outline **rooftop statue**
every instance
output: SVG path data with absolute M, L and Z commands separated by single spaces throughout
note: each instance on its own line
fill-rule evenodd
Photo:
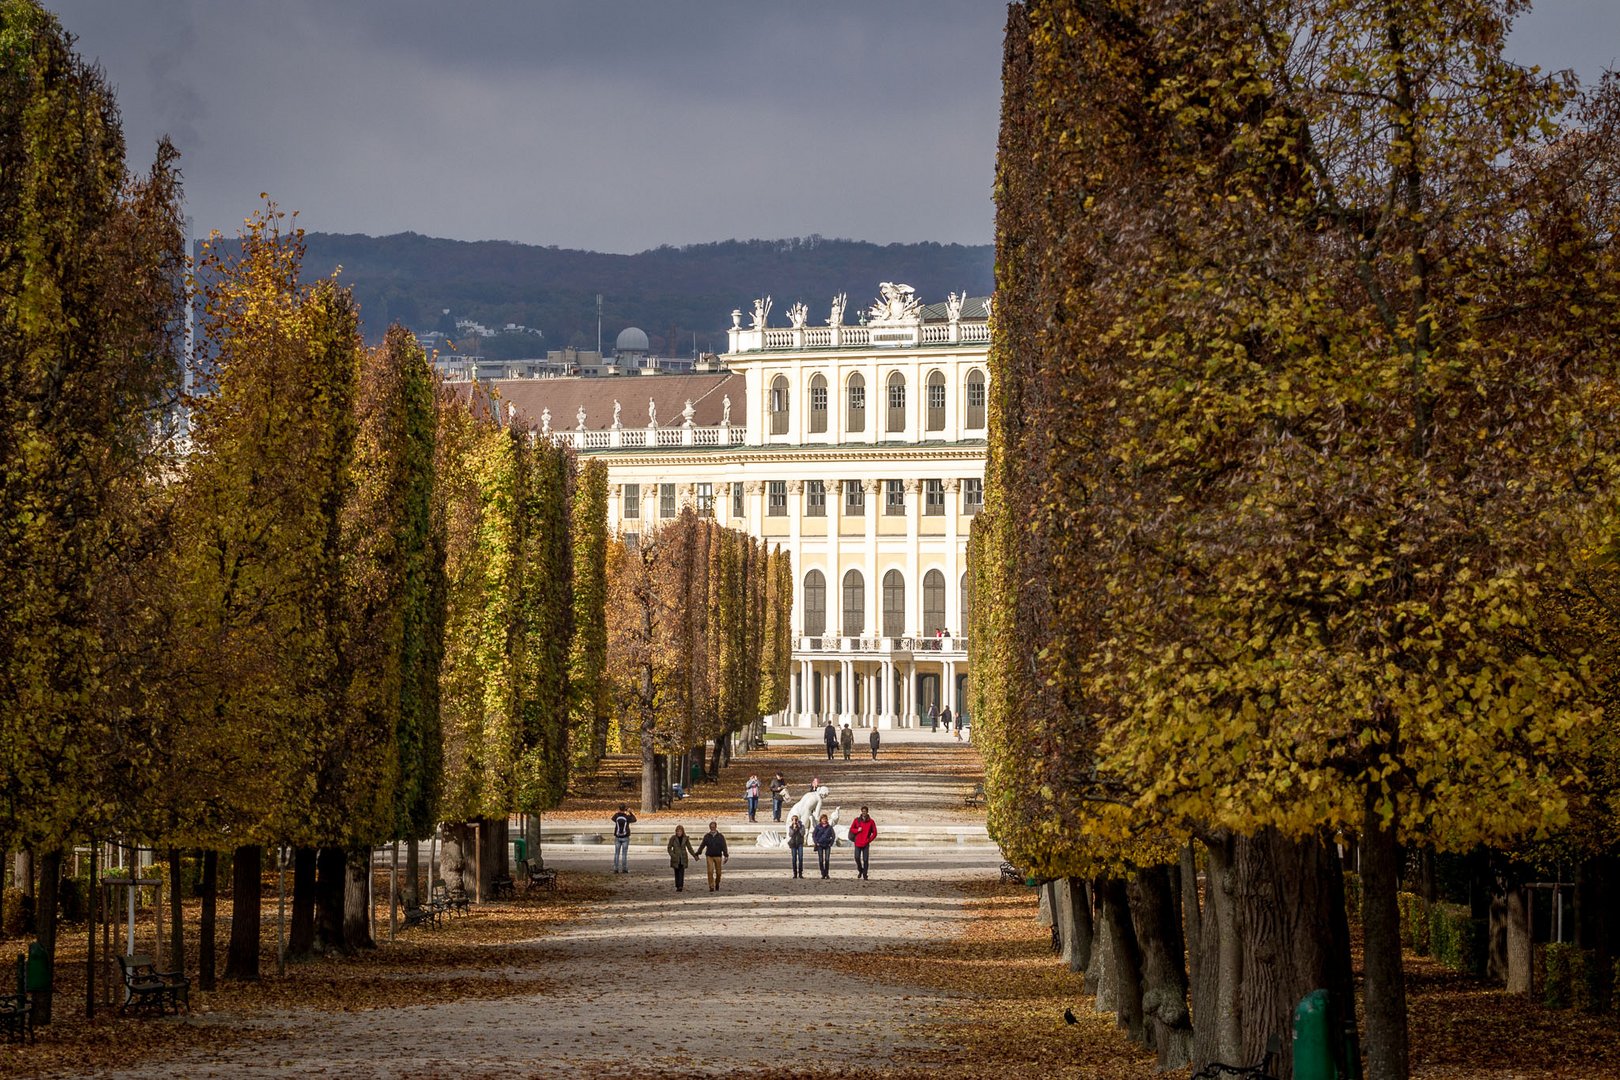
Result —
M 613 428 L 617 429 L 621 427 L 621 411 L 622 407 L 620 402 L 616 398 L 613 403 L 613 419 L 612 424 Z
M 723 396 L 723 405 L 722 424 L 730 424 L 731 400 L 729 395 Z
M 541 419 L 541 430 L 542 434 L 549 434 L 551 425 L 551 413 L 548 406 L 542 410 Z
M 648 427 L 657 427 L 656 403 L 653 398 L 649 397 L 649 416 Z
M 880 298 L 869 310 L 869 324 L 888 324 L 915 321 L 920 317 L 921 304 L 910 285 L 885 282 L 880 284 Z
M 832 327 L 842 327 L 847 301 L 847 294 L 839 293 L 833 297 L 828 325 Z
M 582 404 L 577 410 L 576 417 L 578 428 L 583 431 L 586 427 L 586 411 Z
M 792 329 L 804 329 L 808 316 L 808 306 L 801 301 L 790 306 L 787 313 Z
M 695 408 L 692 399 L 687 399 L 681 414 L 684 426 L 691 426 L 695 415 Z
M 961 295 L 954 292 L 949 293 L 946 303 L 947 318 L 951 322 L 960 321 L 962 309 L 966 296 L 965 290 Z
M 772 304 L 772 298 L 768 295 L 757 299 L 753 302 L 752 321 L 751 329 L 761 330 L 765 328 L 766 323 Z

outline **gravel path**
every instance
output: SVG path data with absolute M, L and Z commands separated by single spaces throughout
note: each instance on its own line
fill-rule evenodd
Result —
M 689 870 L 687 892 L 676 894 L 663 852 L 633 850 L 631 875 L 612 878 L 613 893 L 596 914 L 522 947 L 532 964 L 506 974 L 545 980 L 545 993 L 343 1013 L 310 1010 L 256 1016 L 247 1022 L 270 1037 L 118 1074 L 129 1077 L 485 1077 L 540 1076 L 605 1078 L 729 1074 L 744 1070 L 847 1073 L 903 1066 L 924 1043 L 913 1032 L 939 1008 L 937 992 L 886 984 L 819 966 L 828 952 L 866 951 L 902 940 L 953 937 L 966 917 L 958 883 L 995 874 L 1000 855 L 989 845 L 897 844 L 885 849 L 880 832 L 869 882 L 856 881 L 849 848 L 835 852 L 832 879 L 820 881 L 810 852 L 805 880 L 790 879 L 786 853 L 737 845 L 719 893 L 708 893 L 701 865 Z M 547 863 L 563 872 L 602 872 L 612 853 L 606 846 L 547 850 Z

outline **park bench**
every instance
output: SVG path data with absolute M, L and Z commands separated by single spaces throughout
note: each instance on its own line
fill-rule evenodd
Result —
M 17 979 L 15 995 L 0 996 L 0 1028 L 4 1029 L 8 1042 L 14 1037 L 20 1040 L 32 1041 L 33 1035 L 32 1012 L 32 1001 L 27 991 L 27 955 L 19 955 L 17 961 Z
M 404 924 L 407 928 L 426 924 L 437 928 L 441 910 L 431 900 L 427 903 L 405 908 Z
M 963 794 L 964 803 L 965 807 L 980 807 L 984 805 L 985 795 L 983 782 L 979 782 L 969 791 Z
M 439 908 L 440 913 L 461 914 L 470 914 L 470 898 L 464 889 L 459 885 L 453 889 L 449 888 L 443 880 L 439 880 L 434 883 L 432 891 L 432 903 Z
M 132 1006 L 138 1011 L 142 1009 L 155 1009 L 160 1015 L 166 1013 L 171 1006 L 177 1013 L 183 1002 L 189 1013 L 189 978 L 179 971 L 166 972 L 158 971 L 151 957 L 143 954 L 125 955 L 119 954 L 118 960 L 126 990 L 125 998 L 118 1009 L 121 1014 Z
M 537 888 L 543 888 L 553 891 L 557 888 L 557 871 L 545 868 L 542 864 L 537 864 L 528 860 L 524 860 L 519 863 L 524 872 L 526 892 L 531 892 Z
M 1279 1051 L 1278 1037 L 1274 1035 L 1269 1039 L 1264 1057 L 1259 1064 L 1247 1066 L 1235 1066 L 1217 1062 L 1212 1063 L 1193 1075 L 1192 1080 L 1276 1080 L 1269 1070 Z
M 619 789 L 632 790 L 638 787 L 640 782 L 640 775 L 632 774 L 625 774 L 619 776 L 617 780 L 617 786 Z
M 491 881 L 491 899 L 511 899 L 515 897 L 515 880 L 510 874 L 496 874 Z

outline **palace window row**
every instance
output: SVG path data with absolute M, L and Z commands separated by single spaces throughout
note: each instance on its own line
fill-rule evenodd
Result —
M 648 486 L 638 483 L 625 483 L 622 488 L 622 520 L 633 521 L 641 520 L 644 491 L 657 495 L 659 519 L 673 519 L 678 513 L 678 491 L 675 483 L 660 483 Z M 865 489 L 861 480 L 836 481 L 842 500 L 842 516 L 863 517 L 866 510 Z M 904 480 L 888 479 L 881 482 L 881 505 L 884 516 L 902 517 L 907 513 Z M 930 478 L 922 481 L 922 508 L 924 516 L 942 516 L 946 513 L 947 493 L 942 479 Z M 804 484 L 804 514 L 808 517 L 827 517 L 829 508 L 827 481 L 811 480 Z M 779 480 L 765 483 L 766 517 L 787 517 L 789 509 L 788 482 Z M 977 476 L 961 480 L 961 514 L 973 516 L 983 508 L 983 480 Z M 713 517 L 719 505 L 714 483 L 705 482 L 693 484 L 692 494 L 696 512 Z M 729 516 L 740 520 L 747 515 L 744 484 L 734 482 L 729 484 L 731 498 Z
M 891 568 L 882 577 L 879 597 L 881 634 L 885 637 L 902 637 L 908 632 L 907 588 L 903 572 Z M 846 637 L 860 637 L 866 633 L 865 578 L 860 570 L 852 568 L 845 572 L 841 584 L 841 607 L 840 634 Z M 931 569 L 923 575 L 921 620 L 917 630 L 925 637 L 933 637 L 946 630 L 946 577 L 937 569 Z M 821 569 L 810 569 L 803 578 L 803 634 L 812 637 L 825 636 L 827 629 L 827 583 Z M 965 627 L 973 599 L 965 572 L 959 580 L 960 617 Z
M 883 387 L 884 433 L 896 434 L 906 430 L 907 408 L 907 387 L 904 373 L 892 371 Z M 926 376 L 923 427 L 924 432 L 941 432 L 945 430 L 948 389 L 945 374 L 935 369 Z M 849 376 L 845 391 L 845 433 L 864 434 L 867 429 L 867 387 L 864 375 L 856 373 Z M 831 395 L 826 377 L 818 373 L 811 376 L 809 387 L 807 429 L 810 434 L 825 434 L 829 429 Z M 985 375 L 981 370 L 969 371 L 965 386 L 964 429 L 972 430 L 985 428 L 987 397 Z M 778 374 L 771 382 L 768 401 L 769 430 L 772 435 L 788 434 L 791 402 L 789 378 Z

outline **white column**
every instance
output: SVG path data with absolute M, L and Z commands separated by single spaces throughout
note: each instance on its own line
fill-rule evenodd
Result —
M 946 505 L 946 546 L 944 554 L 945 572 L 947 577 L 945 604 L 945 624 L 953 635 L 966 634 L 961 624 L 960 599 L 960 579 L 963 563 L 962 540 L 960 536 L 960 478 L 950 477 L 943 481 Z
M 886 655 L 882 661 L 878 675 L 882 689 L 882 701 L 878 715 L 877 726 L 882 729 L 889 729 L 894 726 L 895 702 L 893 668 L 893 658 Z
M 838 482 L 834 480 L 823 480 L 827 506 L 827 608 L 828 617 L 827 636 L 836 640 L 842 636 L 842 567 L 840 563 L 840 545 L 838 533 L 840 526 L 842 507 L 841 495 Z
M 921 622 L 922 596 L 920 541 L 920 519 L 922 507 L 921 481 L 915 478 L 904 480 L 906 528 L 906 567 L 907 607 L 903 631 L 907 636 L 920 637 L 922 630 Z
M 764 497 L 765 484 L 760 481 L 750 481 L 745 484 L 746 508 L 748 515 L 748 530 L 752 536 L 763 536 Z
M 944 660 L 942 666 L 941 711 L 948 705 L 952 710 L 953 718 L 956 712 L 954 688 L 955 682 L 955 660 Z
M 868 635 L 875 638 L 880 636 L 882 628 L 880 611 L 881 591 L 881 578 L 877 555 L 877 522 L 880 511 L 881 481 L 869 479 L 861 481 L 865 502 L 865 546 L 864 559 L 868 584 L 868 592 L 866 600 Z

